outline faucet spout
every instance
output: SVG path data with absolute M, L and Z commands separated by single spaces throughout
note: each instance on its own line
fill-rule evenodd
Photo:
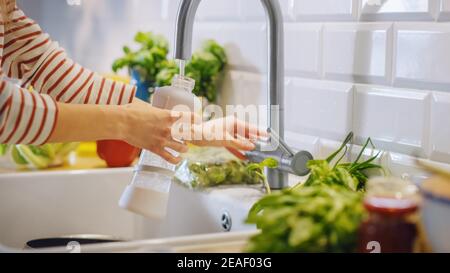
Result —
M 192 40 L 193 28 L 195 17 L 196 12 L 201 0 L 182 0 L 179 6 L 176 19 L 175 31 L 174 48 L 174 59 L 187 60 L 191 58 L 192 52 Z
M 271 109 L 267 111 L 267 118 L 269 130 L 276 132 L 281 139 L 284 137 L 284 56 L 284 34 L 283 19 L 278 0 L 261 0 L 267 17 L 267 38 L 268 42 L 267 61 L 267 88 L 268 92 L 267 103 Z

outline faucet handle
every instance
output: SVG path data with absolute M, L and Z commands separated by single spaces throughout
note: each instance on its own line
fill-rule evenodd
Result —
M 255 142 L 256 148 L 255 150 L 269 152 L 281 151 L 282 152 L 288 156 L 292 156 L 291 157 L 295 155 L 295 153 L 289 146 L 273 129 L 269 128 L 267 129 L 268 137 L 269 138 L 259 141 Z
M 314 159 L 311 153 L 307 151 L 294 152 L 289 146 L 275 131 L 268 127 L 267 131 L 271 139 L 273 139 L 277 142 L 279 149 L 284 153 L 282 157 L 290 168 L 290 172 L 295 174 L 301 176 L 307 175 L 311 170 L 307 167 L 307 161 Z
M 273 130 L 270 128 L 268 128 L 267 131 L 271 139 L 270 141 L 272 141 L 273 138 L 276 141 L 281 150 L 285 153 L 290 156 L 294 156 L 295 154 L 285 141 Z
M 291 169 L 293 173 L 299 176 L 303 176 L 307 175 L 310 171 L 310 170 L 307 165 L 308 161 L 313 160 L 313 158 L 312 154 L 307 151 L 302 151 L 296 152 L 294 156 L 290 158 L 289 163 Z

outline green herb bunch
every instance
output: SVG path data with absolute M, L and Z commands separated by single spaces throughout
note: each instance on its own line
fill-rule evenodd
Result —
M 123 68 L 128 68 L 138 70 L 142 80 L 155 82 L 159 73 L 168 65 L 167 56 L 169 49 L 169 45 L 166 39 L 161 35 L 157 35 L 150 32 L 137 32 L 133 40 L 138 44 L 139 48 L 136 50 L 132 50 L 129 46 L 124 46 L 123 49 L 124 56 L 115 60 L 112 65 L 112 70 L 116 72 Z
M 167 41 L 163 36 L 154 34 L 151 32 L 139 32 L 135 35 L 134 40 L 139 46 L 137 50 L 133 50 L 127 46 L 122 47 L 124 55 L 113 62 L 112 69 L 115 72 L 125 68 L 133 69 L 139 72 L 142 81 L 148 81 L 153 83 L 157 86 L 163 86 L 170 85 L 172 80 L 173 76 L 179 73 L 179 68 L 174 60 L 168 60 L 169 45 Z M 227 61 L 227 57 L 224 48 L 213 40 L 207 40 L 203 44 L 200 50 L 193 53 L 191 60 L 188 61 L 185 68 L 185 75 L 195 80 L 196 84 L 193 91 L 195 95 L 205 97 L 211 102 L 216 101 L 219 86 Z
M 177 168 L 175 176 L 179 181 L 192 188 L 205 188 L 224 185 L 232 185 L 241 184 L 252 185 L 261 184 L 266 186 L 266 190 L 268 189 L 266 180 L 263 171 L 264 167 L 275 168 L 278 164 L 276 160 L 269 158 L 260 163 L 250 163 L 238 160 L 233 160 L 222 163 L 190 163 L 187 161 L 182 162 Z M 185 170 L 188 170 L 188 175 Z
M 339 149 L 324 160 L 310 160 L 307 167 L 311 170 L 311 174 L 304 184 L 297 184 L 296 187 L 309 186 L 316 184 L 325 184 L 330 185 L 335 184 L 340 185 L 348 189 L 355 191 L 364 191 L 366 183 L 368 179 L 367 171 L 372 170 L 384 170 L 381 166 L 373 163 L 375 159 L 379 156 L 380 152 L 379 152 L 363 162 L 359 162 L 369 144 L 373 148 L 375 148 L 370 138 L 368 138 L 354 161 L 349 163 L 341 163 L 342 159 L 347 155 L 348 147 L 347 145 L 353 137 L 353 133 L 349 133 Z M 340 153 L 341 155 L 334 164 L 330 164 Z
M 362 193 L 350 191 L 336 185 L 314 185 L 314 186 L 282 190 L 263 197 L 251 210 L 247 219 L 248 223 L 255 223 L 261 232 L 251 238 L 247 247 L 248 252 L 352 252 L 356 242 L 356 233 L 364 214 L 362 203 Z
M 362 162 L 360 161 L 368 145 L 373 143 L 369 138 L 354 161 L 350 163 L 340 163 L 347 153 L 347 145 L 351 140 L 354 134 L 350 133 L 337 151 L 324 160 L 312 160 L 307 164 L 311 170 L 311 174 L 305 183 L 300 183 L 293 187 L 267 195 L 254 204 L 249 213 L 247 222 L 255 224 L 262 231 L 250 239 L 247 250 L 251 252 L 353 252 L 356 246 L 357 232 L 360 224 L 365 216 L 365 212 L 362 204 L 363 194 L 368 176 L 368 171 L 381 170 L 381 166 L 374 164 L 377 154 Z M 339 155 L 334 164 L 331 163 Z
M 258 178 L 262 181 L 265 188 L 266 192 L 270 194 L 271 192 L 267 179 L 264 173 L 264 169 L 265 167 L 270 168 L 277 168 L 279 164 L 277 160 L 269 157 L 258 163 L 249 163 L 246 168 L 248 173 L 253 173 L 254 176 Z

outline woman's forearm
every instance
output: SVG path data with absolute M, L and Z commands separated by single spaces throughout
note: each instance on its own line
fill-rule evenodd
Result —
M 107 139 L 123 140 L 134 146 L 152 151 L 168 161 L 175 164 L 180 161 L 180 157 L 175 157 L 164 148 L 169 148 L 177 152 L 182 153 L 187 151 L 187 146 L 172 139 L 170 134 L 172 124 L 179 118 L 173 116 L 171 111 L 156 108 L 135 98 L 132 103 L 120 106 L 108 105 L 84 105 L 57 103 L 58 115 L 55 127 L 47 142 L 72 142 L 93 141 Z
M 57 103 L 58 114 L 54 130 L 49 138 L 48 142 L 70 142 L 93 141 L 105 139 L 124 139 L 126 120 L 125 112 L 123 106 L 107 105 L 87 105 L 73 104 Z
M 188 114 L 192 118 L 182 120 L 192 121 L 195 116 L 191 113 L 184 113 L 156 108 L 136 98 L 129 104 L 119 106 L 111 105 L 86 105 L 57 103 L 58 113 L 54 129 L 47 142 L 72 142 L 93 141 L 107 139 L 123 140 L 134 146 L 154 152 L 173 164 L 177 164 L 182 158 L 175 156 L 165 149 L 168 148 L 179 153 L 187 152 L 187 145 L 174 139 L 172 135 L 172 126 L 181 118 L 181 114 Z M 184 139 L 202 146 L 223 146 L 235 149 L 250 150 L 254 148 L 254 144 L 248 139 L 254 136 L 267 136 L 265 132 L 238 120 L 234 117 L 227 117 L 209 122 L 205 124 L 200 124 L 202 140 Z M 209 138 L 203 139 L 203 136 L 214 136 L 215 131 L 225 138 Z

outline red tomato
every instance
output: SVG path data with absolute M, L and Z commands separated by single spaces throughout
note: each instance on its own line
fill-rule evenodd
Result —
M 133 146 L 123 141 L 117 140 L 102 140 L 97 142 L 97 153 L 100 158 L 106 161 L 108 167 L 126 167 L 130 166 L 139 154 L 140 153 L 140 149 Z

